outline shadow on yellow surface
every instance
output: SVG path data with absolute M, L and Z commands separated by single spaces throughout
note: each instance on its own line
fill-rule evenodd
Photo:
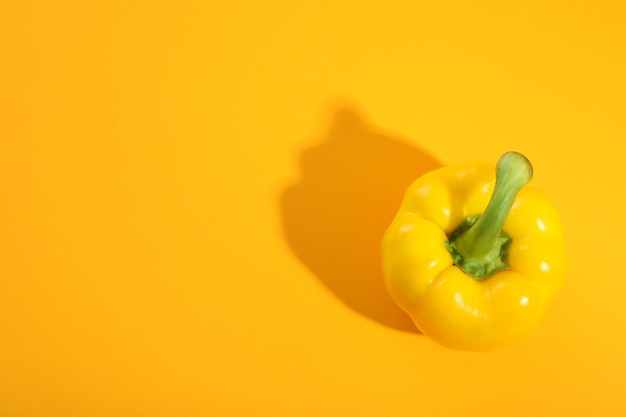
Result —
M 409 317 L 395 305 L 385 289 L 380 262 L 380 243 L 385 230 L 393 218 L 410 183 L 424 173 L 440 166 L 439 162 L 425 151 L 393 135 L 372 126 L 361 112 L 351 106 L 341 106 L 332 115 L 330 127 L 321 145 L 305 150 L 300 157 L 301 182 L 286 189 L 281 196 L 281 204 L 284 232 L 289 245 L 301 261 L 341 300 L 354 310 L 385 326 L 404 331 L 418 332 Z

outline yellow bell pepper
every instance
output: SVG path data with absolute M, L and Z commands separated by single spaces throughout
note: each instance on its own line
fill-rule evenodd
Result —
M 532 177 L 532 167 L 524 155 L 510 151 L 500 158 L 496 167 L 483 163 L 441 168 L 423 175 L 409 187 L 398 213 L 383 238 L 382 255 L 386 285 L 395 302 L 409 314 L 421 332 L 441 344 L 451 348 L 475 351 L 491 350 L 512 344 L 527 336 L 539 322 L 564 281 L 566 269 L 566 252 L 560 219 L 556 209 L 544 194 L 525 186 Z

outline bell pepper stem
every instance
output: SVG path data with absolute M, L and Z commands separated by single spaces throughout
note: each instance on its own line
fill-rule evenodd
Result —
M 533 173 L 532 166 L 526 157 L 516 152 L 507 152 L 499 160 L 496 167 L 496 183 L 493 193 L 486 209 L 482 214 L 466 220 L 465 224 L 460 226 L 458 231 L 451 233 L 448 243 L 448 248 L 451 253 L 456 264 L 467 273 L 477 279 L 483 279 L 491 275 L 498 270 L 508 268 L 506 261 L 511 240 L 502 229 L 512 207 L 517 194 L 521 188 L 531 180 Z

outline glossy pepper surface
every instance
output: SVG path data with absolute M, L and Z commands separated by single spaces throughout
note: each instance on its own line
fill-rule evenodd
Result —
M 386 285 L 395 302 L 409 314 L 422 333 L 447 347 L 465 350 L 480 351 L 500 348 L 514 343 L 527 336 L 540 321 L 564 280 L 566 269 L 566 253 L 560 218 L 554 206 L 544 194 L 526 186 L 532 175 L 532 167 L 524 155 L 509 151 L 501 157 L 497 165 L 478 163 L 437 169 L 420 177 L 409 187 L 398 213 L 384 236 L 382 250 Z

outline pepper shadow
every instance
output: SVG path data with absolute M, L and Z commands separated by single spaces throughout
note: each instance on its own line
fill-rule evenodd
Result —
M 361 112 L 351 106 L 343 106 L 332 112 L 330 126 L 321 144 L 304 151 L 299 160 L 302 181 L 285 189 L 281 196 L 283 230 L 288 244 L 296 255 L 338 299 L 357 312 L 381 324 L 400 331 L 419 332 L 408 316 L 396 306 L 386 290 L 381 269 L 381 238 L 395 215 L 407 188 L 411 182 L 426 172 L 441 166 L 440 162 L 424 150 L 394 135 L 373 126 Z

